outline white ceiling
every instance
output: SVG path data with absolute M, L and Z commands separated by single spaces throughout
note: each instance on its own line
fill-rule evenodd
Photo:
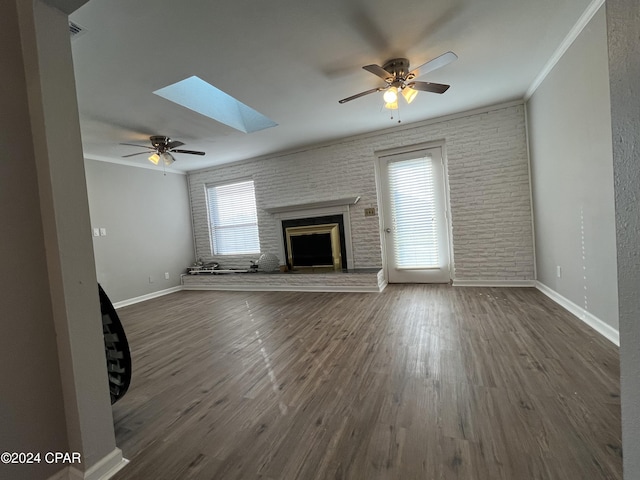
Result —
M 451 49 L 460 59 L 419 79 L 452 85 L 444 95 L 421 92 L 411 105 L 401 105 L 400 116 L 403 124 L 424 120 L 510 100 L 521 99 L 587 7 L 591 0 L 322 0 L 237 0 L 225 2 L 206 0 L 91 0 L 70 17 L 87 31 L 72 41 L 85 157 L 100 160 L 122 160 L 134 165 L 148 164 L 145 154 L 125 159 L 120 156 L 136 152 L 136 147 L 120 146 L 121 142 L 147 144 L 149 135 L 161 134 L 186 143 L 183 148 L 206 151 L 205 157 L 176 154 L 175 169 L 187 171 L 272 153 L 398 125 L 382 106 L 381 94 L 372 94 L 342 105 L 337 100 L 385 83 L 360 67 L 369 63 L 379 64 L 398 56 L 407 57 L 415 67 Z M 277 122 L 279 126 L 249 134 L 242 133 L 151 93 L 194 74 Z

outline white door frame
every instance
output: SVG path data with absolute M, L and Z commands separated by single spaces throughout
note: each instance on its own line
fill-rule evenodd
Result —
M 383 170 L 382 163 L 385 157 L 429 149 L 437 148 L 441 149 L 443 172 L 443 181 L 446 225 L 447 231 L 447 246 L 449 257 L 449 278 L 453 280 L 454 264 L 454 256 L 452 223 L 450 201 L 450 193 L 448 173 L 448 162 L 446 144 L 444 140 L 428 142 L 378 151 L 375 152 L 375 176 L 378 210 L 379 230 L 382 258 L 382 262 L 385 281 L 389 282 L 389 274 L 387 266 L 387 259 L 388 259 L 386 235 L 384 229 L 385 208 L 384 203 L 382 183 L 382 174 Z

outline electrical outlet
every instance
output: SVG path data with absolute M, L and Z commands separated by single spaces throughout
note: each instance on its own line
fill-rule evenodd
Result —
M 366 208 L 364 209 L 364 213 L 365 217 L 374 216 L 376 215 L 376 211 L 375 207 L 369 207 L 371 208 Z
M 154 278 L 153 276 L 149 276 L 149 283 L 152 284 L 154 283 Z
M 562 278 L 562 271 L 561 266 L 557 266 L 557 278 Z
M 165 279 L 168 279 L 166 280 L 170 279 L 170 275 L 169 272 L 165 272 L 164 277 L 165 275 Z

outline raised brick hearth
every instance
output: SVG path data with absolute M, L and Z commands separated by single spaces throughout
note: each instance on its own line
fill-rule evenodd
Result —
M 348 272 L 322 273 L 240 273 L 220 274 L 186 275 L 182 277 L 183 288 L 187 290 L 230 290 L 245 291 L 249 290 L 260 291 L 333 291 L 358 292 L 380 292 L 386 285 L 383 270 L 373 269 L 364 269 Z

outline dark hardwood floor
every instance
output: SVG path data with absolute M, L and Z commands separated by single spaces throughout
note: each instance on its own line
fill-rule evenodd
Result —
M 113 407 L 117 444 L 131 462 L 114 479 L 273 479 L 363 479 L 585 480 L 622 479 L 618 349 L 535 289 L 455 288 L 448 286 L 390 285 L 383 293 L 181 292 L 118 310 L 132 349 L 134 375 L 129 393 Z

